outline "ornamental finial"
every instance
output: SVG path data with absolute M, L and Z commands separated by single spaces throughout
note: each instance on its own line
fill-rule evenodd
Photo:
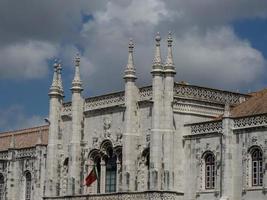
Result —
M 57 67 L 57 71 L 58 85 L 61 95 L 64 96 L 64 93 L 62 79 L 62 65 L 61 60 L 58 60 Z
M 126 66 L 124 79 L 136 79 L 135 70 L 135 68 L 133 58 L 133 54 L 134 44 L 132 39 L 131 37 L 129 42 L 128 49 L 128 62 Z
M 160 44 L 161 38 L 159 32 L 157 32 L 155 39 L 156 42 L 155 53 L 153 61 L 153 68 L 152 72 L 154 72 L 158 71 L 158 72 L 162 71 L 162 62 L 161 57 Z
M 80 76 L 80 57 L 79 53 L 77 53 L 75 59 L 75 73 L 74 78 L 72 82 L 72 88 L 70 89 L 74 90 L 78 90 L 80 91 L 84 90 L 82 88 L 82 82 Z
M 58 72 L 57 74 L 58 68 L 57 70 L 58 64 L 57 58 L 56 60 L 55 58 L 53 66 L 54 68 L 53 78 L 52 83 L 50 89 L 49 95 L 58 95 L 59 93 L 58 77 Z
M 176 73 L 175 70 L 173 58 L 172 47 L 172 43 L 173 41 L 171 32 L 169 30 L 167 41 L 168 45 L 167 60 L 166 58 L 165 68 L 165 72 L 173 73 L 174 74 Z

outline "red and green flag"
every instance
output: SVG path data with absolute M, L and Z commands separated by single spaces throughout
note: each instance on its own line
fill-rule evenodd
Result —
M 87 177 L 86 177 L 85 181 L 85 185 L 88 187 L 95 181 L 98 179 L 98 175 L 96 166 L 94 165 L 93 169 L 91 171 Z

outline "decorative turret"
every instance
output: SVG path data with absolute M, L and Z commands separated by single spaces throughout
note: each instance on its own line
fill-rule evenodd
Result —
M 160 44 L 161 38 L 159 32 L 157 32 L 157 34 L 155 38 L 156 44 L 154 59 L 153 58 L 152 72 L 150 73 L 162 72 L 163 70 L 162 62 L 161 57 Z
M 75 58 L 75 73 L 74 78 L 72 82 L 72 89 L 71 87 L 72 95 L 72 131 L 70 145 L 69 173 L 68 178 L 69 176 L 68 187 L 68 194 L 70 195 L 74 195 L 81 194 L 82 181 L 80 176 L 81 172 L 81 148 L 82 132 L 83 116 L 83 112 L 84 100 L 81 95 L 82 90 L 83 90 L 82 86 L 82 82 L 80 76 L 80 58 L 78 54 Z
M 169 32 L 167 40 L 168 45 L 168 49 L 166 62 L 164 67 L 164 71 L 165 73 L 169 73 L 176 74 L 174 64 L 172 50 L 172 43 L 173 41 L 171 32 Z
M 136 79 L 136 75 L 135 74 L 136 72 L 133 59 L 133 53 L 134 45 L 132 40 L 131 38 L 129 43 L 128 50 L 129 48 L 128 53 L 129 51 L 128 56 L 128 61 L 125 71 L 124 79 L 126 80 L 127 79 Z
M 72 82 L 72 86 L 71 90 L 77 90 L 81 91 L 83 90 L 82 86 L 82 82 L 80 76 L 80 57 L 78 53 L 75 58 L 75 73 L 74 78 Z
M 173 60 L 172 49 L 172 44 L 173 40 L 172 37 L 171 32 L 169 32 L 167 40 L 168 46 L 168 50 L 167 55 L 166 62 L 164 66 L 164 101 L 164 115 L 162 123 L 164 128 L 163 139 L 163 145 L 164 153 L 163 157 L 164 169 L 164 186 L 163 190 L 172 190 L 173 188 L 173 162 L 174 158 L 173 151 L 174 131 L 173 118 L 173 108 L 172 103 L 173 105 L 174 91 L 174 75 L 176 74 Z
M 57 163 L 58 157 L 58 149 L 57 147 L 59 143 L 58 137 L 60 128 L 60 119 L 61 121 L 60 112 L 62 107 L 63 99 L 63 90 L 61 76 L 61 65 L 55 59 L 54 68 L 54 72 L 52 84 L 50 88 L 49 97 L 50 95 L 49 110 L 49 134 L 48 138 L 47 157 L 46 180 L 46 185 L 45 196 L 54 196 L 57 194 L 56 191 L 56 187 L 58 183 L 59 180 L 54 178 L 59 176 L 57 168 L 58 162 Z
M 129 49 L 128 62 L 126 66 L 125 75 L 124 77 L 125 81 L 125 108 L 126 106 L 125 115 L 125 131 L 123 134 L 123 146 L 128 148 L 123 148 L 123 156 L 124 160 L 123 165 L 123 175 L 122 179 L 123 191 L 134 191 L 135 189 L 136 174 L 135 167 L 135 160 L 137 159 L 136 148 L 137 144 L 138 130 L 137 126 L 138 122 L 138 109 L 137 105 L 138 97 L 139 93 L 135 83 L 136 78 L 133 57 L 133 51 L 134 45 L 132 40 L 130 40 L 129 45 Z
M 152 100 L 153 100 L 152 119 L 152 123 L 150 149 L 150 186 L 149 190 L 158 190 L 162 189 L 162 150 L 162 139 L 164 124 L 163 125 L 164 115 L 164 98 L 163 100 L 164 94 L 164 81 L 163 83 L 164 73 L 161 59 L 160 46 L 160 42 L 161 38 L 158 32 L 155 38 L 156 44 L 155 54 L 153 59 L 152 72 L 152 91 L 153 95 Z

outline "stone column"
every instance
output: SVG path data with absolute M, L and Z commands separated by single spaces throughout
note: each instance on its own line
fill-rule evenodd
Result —
M 164 81 L 164 111 L 165 115 L 164 122 L 163 148 L 163 153 L 164 153 L 163 157 L 164 169 L 164 190 L 172 190 L 173 188 L 173 161 L 174 157 L 173 152 L 174 135 L 173 116 L 173 110 L 174 86 L 174 77 L 176 72 L 175 71 L 172 53 L 172 37 L 170 32 L 167 39 L 168 45 L 168 52 L 165 66 L 164 67 L 164 72 L 165 76 Z
M 150 190 L 158 190 L 162 189 L 162 150 L 163 152 L 162 139 L 163 134 L 162 132 L 164 115 L 163 102 L 163 67 L 161 62 L 160 47 L 160 41 L 161 39 L 159 33 L 158 33 L 155 39 L 156 41 L 156 48 L 152 71 L 153 80 L 152 87 L 153 97 L 152 120 L 152 125 L 150 145 Z
M 101 178 L 100 183 L 100 193 L 103 194 L 105 193 L 105 185 L 106 171 L 106 164 L 104 160 L 103 159 L 102 157 L 101 160 L 101 164 L 100 162 L 101 168 L 101 173 L 100 180 Z
M 116 180 L 116 184 L 117 188 L 116 186 L 116 192 L 119 192 L 121 189 L 120 174 L 121 167 L 121 163 L 119 159 L 117 157 L 117 163 L 116 161 L 117 167 L 117 171 L 116 175 L 117 173 Z
M 135 69 L 133 59 L 133 47 L 134 49 L 132 39 L 129 44 L 129 48 L 128 63 L 126 67 L 124 78 L 125 80 L 125 104 L 126 108 L 125 113 L 125 131 L 123 135 L 123 146 L 122 150 L 123 156 L 122 155 L 123 161 L 123 191 L 135 191 L 136 169 L 135 162 L 137 158 L 137 151 L 136 151 L 138 132 L 137 128 L 138 118 L 138 113 L 137 115 L 138 110 L 137 106 L 138 96 L 138 90 L 135 84 L 136 77 L 135 74 Z
M 83 107 L 84 101 L 81 95 L 82 90 L 82 83 L 80 79 L 80 75 L 79 68 L 80 58 L 77 56 L 75 60 L 75 75 L 72 84 L 72 89 L 71 87 L 72 95 L 72 132 L 70 144 L 70 160 L 69 177 L 70 189 L 68 193 L 71 195 L 75 194 L 73 195 L 81 194 L 81 185 L 82 187 L 81 178 L 81 147 L 82 133 L 83 111 Z

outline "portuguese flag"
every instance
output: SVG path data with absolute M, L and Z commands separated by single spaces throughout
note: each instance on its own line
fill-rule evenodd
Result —
M 96 165 L 94 165 L 93 169 L 91 171 L 87 177 L 86 177 L 85 181 L 85 185 L 88 187 L 96 180 L 98 179 L 98 175 Z

